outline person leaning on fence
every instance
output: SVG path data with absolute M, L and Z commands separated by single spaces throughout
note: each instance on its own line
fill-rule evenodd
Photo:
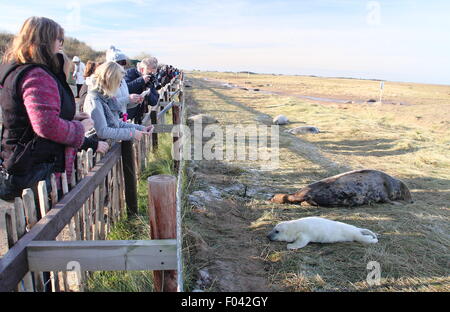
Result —
M 75 81 L 77 88 L 77 93 L 76 98 L 80 98 L 80 92 L 81 88 L 84 83 L 84 77 L 85 65 L 80 59 L 78 56 L 74 56 L 72 61 L 75 65 L 73 74 L 73 78 Z
M 89 91 L 85 101 L 85 111 L 89 113 L 94 121 L 94 126 L 97 136 L 101 139 L 107 139 L 128 141 L 133 139 L 140 140 L 142 136 L 151 134 L 153 126 L 146 127 L 139 125 L 125 122 L 121 120 L 119 114 L 123 108 L 115 96 L 123 78 L 124 72 L 123 68 L 117 63 L 110 61 L 99 66 L 96 70 L 93 76 L 93 89 Z
M 23 189 L 31 187 L 44 179 L 47 183 L 47 189 L 51 190 L 50 177 L 52 173 L 70 171 L 73 165 L 73 157 L 75 150 L 81 147 L 85 141 L 84 133 L 93 127 L 93 120 L 84 116 L 77 115 L 73 94 L 66 81 L 60 81 L 61 65 L 58 60 L 57 53 L 61 50 L 64 40 L 64 29 L 53 20 L 43 17 L 32 17 L 26 20 L 19 33 L 12 42 L 0 66 L 0 84 L 3 89 L 0 98 L 3 118 L 0 159 L 1 164 L 0 187 L 0 198 L 10 200 L 21 195 Z
M 135 119 L 135 123 L 141 124 L 143 116 L 147 111 L 147 105 L 156 106 L 159 99 L 159 94 L 156 88 L 158 82 L 155 75 L 157 71 L 158 62 L 156 58 L 151 57 L 144 59 L 138 63 L 136 68 L 130 68 L 127 70 L 124 78 L 127 84 L 130 93 L 140 94 L 148 89 L 150 89 L 149 93 L 141 104 L 131 109 L 127 109 L 128 117 L 131 119 Z
M 142 103 L 144 98 L 137 94 L 130 94 L 125 80 L 123 78 L 120 82 L 119 89 L 118 87 L 116 95 L 117 100 L 122 107 L 122 114 L 127 114 L 127 110 L 131 108 L 135 107 Z M 115 62 L 124 68 L 127 63 L 127 57 L 122 51 L 112 46 L 106 51 L 106 62 L 110 61 Z M 128 119 L 133 119 L 126 116 L 123 121 L 125 121 Z

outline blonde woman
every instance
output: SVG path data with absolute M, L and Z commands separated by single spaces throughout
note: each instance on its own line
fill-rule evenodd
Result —
M 69 181 L 73 164 L 73 156 L 76 150 L 82 147 L 85 141 L 84 133 L 93 127 L 93 121 L 86 116 L 76 114 L 76 107 L 72 92 L 67 83 L 61 79 L 61 68 L 57 54 L 62 48 L 64 41 L 64 29 L 53 20 L 43 17 L 31 17 L 25 21 L 19 33 L 14 39 L 6 54 L 0 67 L 0 85 L 2 89 L 0 100 L 3 116 L 3 126 L 0 159 L 1 166 L 0 197 L 7 200 L 19 196 L 24 188 L 32 187 L 37 181 L 45 180 L 50 189 L 50 174 L 56 172 L 67 172 Z
M 89 113 L 94 121 L 94 126 L 97 136 L 101 139 L 107 139 L 128 141 L 133 139 L 140 140 L 143 135 L 150 135 L 154 126 L 146 127 L 139 125 L 124 122 L 120 120 L 119 113 L 122 112 L 123 106 L 117 100 L 115 96 L 122 80 L 124 75 L 124 71 L 120 65 L 112 61 L 109 61 L 97 67 L 93 76 L 93 89 L 89 91 L 84 104 L 85 112 Z

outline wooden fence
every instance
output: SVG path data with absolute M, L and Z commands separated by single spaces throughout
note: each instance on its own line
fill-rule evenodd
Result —
M 179 77 L 174 79 L 159 91 L 160 99 L 157 105 L 145 116 L 143 124 L 147 125 L 151 123 L 155 125 L 154 134 L 131 144 L 132 156 L 124 157 L 125 142 L 113 144 L 110 150 L 102 157 L 98 154 L 94 156 L 92 149 L 78 153 L 72 176 L 69 182 L 66 173 L 51 178 L 52 191 L 47 193 L 46 184 L 43 180 L 33 189 L 25 189 L 21 197 L 17 197 L 13 203 L 0 200 L 0 244 L 3 248 L 0 253 L 0 291 L 43 291 L 50 288 L 54 291 L 84 290 L 84 281 L 90 271 L 129 270 L 177 270 L 177 243 L 176 238 L 138 241 L 105 241 L 111 228 L 120 220 L 137 211 L 137 196 L 136 181 L 140 172 L 144 169 L 149 153 L 158 147 L 158 133 L 171 132 L 173 125 L 165 125 L 165 113 L 172 109 L 173 124 L 180 124 L 183 101 L 183 72 Z M 77 285 L 70 285 L 71 275 L 77 273 Z M 174 144 L 175 152 L 179 154 L 179 146 Z M 178 135 L 174 135 L 174 143 L 179 140 Z M 127 176 L 124 166 L 130 169 Z M 60 199 L 58 195 L 58 189 L 62 190 Z M 179 169 L 179 163 L 175 162 L 174 166 Z

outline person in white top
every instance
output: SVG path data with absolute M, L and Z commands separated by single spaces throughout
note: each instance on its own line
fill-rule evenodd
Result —
M 74 79 L 77 86 L 77 93 L 76 98 L 79 98 L 81 88 L 85 81 L 84 74 L 85 69 L 85 65 L 80 59 L 78 56 L 74 56 L 73 60 L 71 61 L 75 64 L 75 68 L 73 74 L 73 79 Z
M 128 88 L 126 81 L 122 78 L 119 88 L 117 91 L 116 95 L 115 95 L 120 105 L 122 105 L 122 110 L 123 116 L 125 116 L 124 120 L 127 120 L 127 109 L 137 106 L 142 103 L 145 98 L 138 94 L 130 94 Z M 106 62 L 111 61 L 115 62 L 120 65 L 124 68 L 127 63 L 128 57 L 119 49 L 114 46 L 110 46 L 106 53 Z

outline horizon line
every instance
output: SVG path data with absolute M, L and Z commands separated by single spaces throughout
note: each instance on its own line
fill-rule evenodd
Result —
M 323 78 L 342 79 L 363 80 L 367 80 L 381 82 L 407 83 L 443 86 L 449 86 L 450 88 L 450 83 L 431 83 L 412 81 L 404 81 L 390 80 L 375 78 L 370 78 L 339 76 L 326 76 L 311 74 L 293 74 L 273 73 L 269 73 L 249 71 L 241 70 L 243 71 L 230 71 L 210 70 L 188 69 L 184 70 L 191 71 L 210 72 L 229 73 L 246 74 L 265 75 L 288 76 L 298 76 L 316 78 Z

